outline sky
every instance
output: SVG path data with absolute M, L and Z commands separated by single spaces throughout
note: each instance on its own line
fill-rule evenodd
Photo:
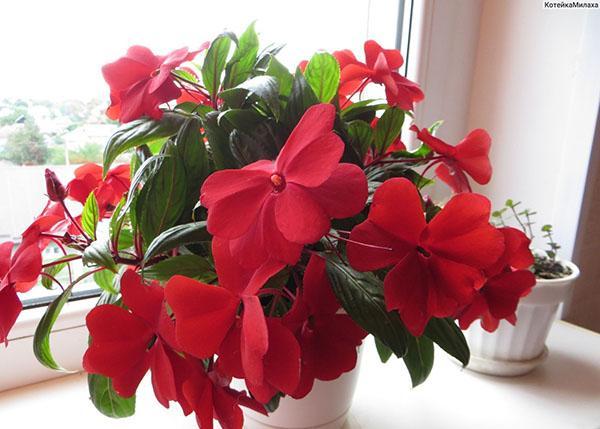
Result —
M 290 68 L 319 49 L 332 50 L 350 48 L 361 58 L 363 42 L 369 37 L 375 38 L 385 47 L 394 47 L 398 5 L 398 0 L 305 0 L 301 2 L 264 0 L 245 1 L 235 0 L 206 1 L 196 0 L 175 1 L 135 0 L 70 1 L 66 0 L 31 0 L 16 2 L 3 2 L 0 6 L 0 14 L 3 18 L 0 27 L 0 98 L 75 99 L 108 98 L 108 90 L 100 71 L 102 65 L 115 60 L 124 54 L 129 46 L 136 44 L 145 45 L 159 55 L 184 46 L 193 49 L 227 29 L 240 33 L 252 20 L 257 20 L 256 26 L 263 46 L 271 42 L 287 44 L 279 58 Z

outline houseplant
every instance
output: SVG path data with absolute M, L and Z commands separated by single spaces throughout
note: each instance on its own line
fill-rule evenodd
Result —
M 553 238 L 551 225 L 545 224 L 539 230 L 547 241 L 547 250 L 535 250 L 531 256 L 523 257 L 519 264 L 520 268 L 529 268 L 532 274 L 523 272 L 522 276 L 534 277 L 535 287 L 522 289 L 522 298 L 514 315 L 502 322 L 492 319 L 482 318 L 480 325 L 473 325 L 465 332 L 472 354 L 469 369 L 488 374 L 509 376 L 526 374 L 546 359 L 548 352 L 545 343 L 560 304 L 569 296 L 574 280 L 579 276 L 579 269 L 571 262 L 558 259 L 558 251 L 560 247 Z M 529 246 L 534 237 L 533 217 L 536 213 L 529 209 L 520 210 L 520 203 L 507 200 L 503 208 L 492 213 L 493 222 L 504 228 L 511 220 L 522 229 L 521 245 L 524 249 Z M 461 322 L 461 328 L 465 329 L 473 320 L 465 318 Z M 509 288 L 516 285 L 506 284 Z
M 193 52 L 183 48 L 161 57 L 140 46 L 131 47 L 126 56 L 102 68 L 112 98 L 107 114 L 123 123 L 105 147 L 103 166 L 87 164 L 76 169 L 74 179 L 64 186 L 52 171 L 45 172 L 49 203 L 24 234 L 17 248 L 6 242 L 0 248 L 0 340 L 5 341 L 22 307 L 18 294 L 28 292 L 41 277 L 43 286 L 63 289 L 41 320 L 34 338 L 34 353 L 43 365 L 60 370 L 50 350 L 50 333 L 56 318 L 78 284 L 91 277 L 103 291 L 96 308 L 86 317 L 91 340 L 83 360 L 93 404 L 110 417 L 125 417 L 134 413 L 136 388 L 149 371 L 157 400 L 165 406 L 177 401 L 185 414 L 194 413 L 201 428 L 212 427 L 214 417 L 225 428 L 241 428 L 243 420 L 241 406 L 263 414 L 274 411 L 281 400 L 301 405 L 315 384 L 335 383 L 355 369 L 358 347 L 369 333 L 373 336 L 383 363 L 393 355 L 404 360 L 415 387 L 426 379 L 433 364 L 433 342 L 466 366 L 470 357 L 466 341 L 455 320 L 478 312 L 481 298 L 490 306 L 503 306 L 498 318 L 511 316 L 520 296 L 509 288 L 510 306 L 484 293 L 498 273 L 512 270 L 510 262 L 524 252 L 505 245 L 504 233 L 489 223 L 490 203 L 484 196 L 470 192 L 469 176 L 482 185 L 490 180 L 489 134 L 476 129 L 454 147 L 433 136 L 438 123 L 428 129 L 411 126 L 422 145 L 408 152 L 400 140 L 403 123 L 424 96 L 418 85 L 397 73 L 403 58 L 397 50 L 384 50 L 375 41 L 366 41 L 364 62 L 348 50 L 317 53 L 292 74 L 276 58 L 279 47 L 260 49 L 253 24 L 239 37 L 226 32 Z M 431 169 L 458 193 L 442 208 L 425 195 Z M 75 260 L 82 260 L 86 271 L 63 285 L 56 277 Z M 359 99 L 366 85 L 384 88 L 385 100 Z M 49 262 L 42 259 L 42 249 L 55 244 L 65 255 Z M 325 416 L 315 427 L 337 419 L 337 428 L 343 423 L 344 415 Z M 231 378 L 244 380 L 243 389 L 232 389 Z M 352 392 L 338 392 L 346 401 L 345 411 L 350 406 Z M 280 426 L 295 427 L 304 424 L 285 420 Z M 130 164 L 115 164 L 129 154 Z

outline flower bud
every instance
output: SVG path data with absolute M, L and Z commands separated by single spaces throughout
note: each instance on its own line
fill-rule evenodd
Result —
M 60 181 L 54 172 L 49 169 L 45 169 L 45 178 L 46 182 L 47 194 L 50 200 L 54 202 L 59 202 L 64 200 L 67 196 L 67 192 L 65 188 Z

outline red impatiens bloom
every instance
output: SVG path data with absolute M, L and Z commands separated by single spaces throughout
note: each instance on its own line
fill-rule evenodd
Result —
M 273 343 L 269 337 L 269 330 L 257 292 L 268 279 L 284 267 L 283 263 L 275 261 L 267 261 L 255 271 L 245 270 L 232 258 L 227 241 L 213 238 L 213 253 L 220 286 L 209 285 L 181 276 L 174 276 L 167 283 L 165 290 L 167 300 L 175 315 L 177 339 L 183 350 L 200 359 L 208 358 L 217 353 L 226 337 L 237 336 L 239 352 L 244 375 L 249 385 L 262 386 L 265 381 L 265 356 Z M 240 318 L 237 314 L 242 303 L 243 309 Z M 204 340 L 198 342 L 199 337 Z
M 256 266 L 266 259 L 274 258 L 290 264 L 297 262 L 303 245 L 316 242 L 329 231 L 331 218 L 345 218 L 355 215 L 363 208 L 368 194 L 366 177 L 358 166 L 340 162 L 344 149 L 344 143 L 333 131 L 335 109 L 333 105 L 319 104 L 308 109 L 289 137 L 275 161 L 261 160 L 239 169 L 218 171 L 209 176 L 202 186 L 200 201 L 208 210 L 208 231 L 215 236 L 230 240 L 231 251 L 238 260 L 249 266 Z
M 109 215 L 126 191 L 128 191 L 130 184 L 130 168 L 128 164 L 122 164 L 108 171 L 106 178 L 103 179 L 101 166 L 94 163 L 87 163 L 77 168 L 74 173 L 75 177 L 67 186 L 68 196 L 84 205 L 90 193 L 94 192 L 100 211 L 101 216 Z
M 373 40 L 367 40 L 364 45 L 366 64 L 357 60 L 349 50 L 333 52 L 341 66 L 340 93 L 350 95 L 369 82 L 385 85 L 386 97 L 389 104 L 405 110 L 413 110 L 414 103 L 424 100 L 424 95 L 419 86 L 398 73 L 398 69 L 402 66 L 404 61 L 399 51 L 395 49 L 388 50 L 384 49 Z
M 469 174 L 478 184 L 486 184 L 491 180 L 492 168 L 489 159 L 489 153 L 492 139 L 484 129 L 476 129 L 472 131 L 456 146 L 452 146 L 433 136 L 424 128 L 420 130 L 415 126 L 410 128 L 417 132 L 417 137 L 435 152 L 443 157 L 436 169 L 436 175 L 457 193 L 470 191 L 470 186 L 465 173 Z
M 42 268 L 42 259 L 40 250 L 37 244 L 34 240 L 24 240 L 14 253 L 12 253 L 14 246 L 13 242 L 5 242 L 0 245 L 0 343 L 6 343 L 8 335 L 22 309 L 22 305 L 20 300 L 17 295 L 17 292 L 21 293 L 29 291 L 36 283 Z
M 338 314 L 340 305 L 332 290 L 326 271 L 325 260 L 320 257 L 313 255 L 309 261 L 304 275 L 302 291 L 298 295 L 291 310 L 283 318 L 284 323 L 294 331 L 298 338 L 302 352 L 301 378 L 297 389 L 290 395 L 299 400 L 311 391 L 315 379 L 328 381 L 336 379 L 342 374 L 351 370 L 356 366 L 357 358 L 357 348 L 368 333 L 361 328 L 346 314 Z
M 430 223 L 426 223 L 420 197 L 415 186 L 408 179 L 396 178 L 385 182 L 375 192 L 368 219 L 353 229 L 347 248 L 348 257 L 352 266 L 359 271 L 370 271 L 394 265 L 384 279 L 384 290 L 386 306 L 390 310 L 398 310 L 405 325 L 413 335 L 421 335 L 431 317 L 450 317 L 471 301 L 476 291 L 482 287 L 485 279 L 481 270 L 493 264 L 504 251 L 504 242 L 502 234 L 489 224 L 490 202 L 481 195 L 467 193 L 454 196 Z
M 505 246 L 505 251 L 496 263 L 484 271 L 489 277 L 486 283 L 476 295 L 474 300 L 460 313 L 459 320 L 461 329 L 467 329 L 475 319 L 481 319 L 481 326 L 490 333 L 497 329 L 501 319 L 505 319 L 513 324 L 517 322 L 515 313 L 519 300 L 530 292 L 536 282 L 534 274 L 527 269 L 535 262 L 529 247 L 530 241 L 522 231 L 508 227 L 498 229 L 504 234 Z
M 167 408 L 170 400 L 178 400 L 173 367 L 178 356 L 169 349 L 176 347 L 174 325 L 167 313 L 164 302 L 164 290 L 157 282 L 145 286 L 140 276 L 131 270 L 127 270 L 123 275 L 121 281 L 121 292 L 126 309 L 116 305 L 107 304 L 96 307 L 87 316 L 86 323 L 90 333 L 91 342 L 84 356 L 83 363 L 85 370 L 90 373 L 102 374 L 112 379 L 114 389 L 120 396 L 129 397 L 134 394 L 140 382 L 150 368 L 152 375 L 152 381 L 157 400 Z
M 133 46 L 128 49 L 126 56 L 121 58 L 114 62 L 103 66 L 102 71 L 104 78 L 110 87 L 111 104 L 107 111 L 107 115 L 112 119 L 117 119 L 123 123 L 129 122 L 145 115 L 158 120 L 162 117 L 162 111 L 158 108 L 161 104 L 178 98 L 181 94 L 181 90 L 174 82 L 171 72 L 184 62 L 192 60 L 200 51 L 207 48 L 209 44 L 205 44 L 197 51 L 189 52 L 187 48 L 178 49 L 165 56 L 157 56 L 148 48 L 141 46 Z

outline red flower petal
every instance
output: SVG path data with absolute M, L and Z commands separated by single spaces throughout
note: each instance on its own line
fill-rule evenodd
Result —
M 239 301 L 231 292 L 224 288 L 205 284 L 176 274 L 167 283 L 165 289 L 165 296 L 175 315 L 176 321 L 176 333 L 178 342 L 185 351 L 201 359 L 208 358 L 215 354 L 234 321 Z M 202 341 L 197 340 L 202 337 Z
M 326 263 L 324 259 L 315 255 L 311 255 L 303 279 L 303 296 L 304 300 L 309 306 L 312 314 L 334 314 L 341 306 L 332 290 L 330 282 L 326 272 Z
M 263 382 L 264 374 L 263 359 L 269 347 L 269 338 L 266 321 L 260 301 L 256 296 L 243 297 L 244 309 L 242 324 L 241 351 L 242 364 L 247 381 L 252 384 L 261 385 Z
M 364 208 L 368 195 L 368 187 L 366 177 L 361 168 L 353 164 L 341 163 L 335 169 L 329 178 L 318 187 L 306 189 L 325 211 L 329 217 L 341 219 L 353 216 L 360 212 Z
M 3 288 L 0 287 L 0 343 L 7 343 L 8 334 L 14 325 L 22 309 L 22 304 L 17 295 L 14 288 L 10 286 L 7 286 Z
M 275 218 L 277 227 L 286 239 L 293 242 L 305 244 L 315 242 L 329 232 L 330 226 L 330 220 L 324 210 L 306 190 L 299 185 L 288 183 L 287 188 L 277 196 L 275 206 Z M 266 239 L 267 244 L 270 240 Z
M 11 255 L 14 247 L 14 243 L 9 241 L 0 244 L 0 281 L 7 274 L 10 268 Z
M 491 138 L 485 130 L 481 129 L 475 129 L 468 134 L 455 148 L 455 158 L 459 163 L 463 170 L 467 172 L 478 184 L 486 184 L 490 181 L 492 173 L 492 168 L 489 159 L 489 152 L 491 144 Z
M 16 292 L 25 292 L 31 289 L 35 284 L 35 282 L 40 274 L 42 267 L 42 257 L 39 247 L 36 243 L 30 244 L 23 242 L 16 251 L 11 262 L 11 267 L 6 276 L 9 283 L 15 286 Z
M 394 178 L 386 181 L 376 190 L 369 215 L 369 220 L 382 229 L 393 235 L 399 240 L 403 241 L 411 245 L 416 245 L 422 232 L 426 225 L 422 206 L 421 199 L 414 184 L 407 179 L 403 178 Z
M 417 137 L 430 148 L 435 152 L 439 154 L 452 157 L 454 154 L 455 148 L 436 137 L 430 134 L 430 132 L 425 128 L 419 129 L 415 127 L 417 132 Z
M 153 330 L 157 330 L 159 318 L 163 304 L 164 298 L 164 291 L 162 287 L 157 284 L 146 285 L 142 282 L 142 278 L 132 270 L 126 270 L 121 279 L 121 291 L 124 303 L 135 315 L 144 319 Z
M 489 224 L 490 206 L 489 200 L 482 195 L 466 193 L 454 196 L 429 224 L 427 228 L 427 234 L 424 240 L 424 245 L 432 252 L 451 260 L 478 268 L 484 268 L 494 263 L 500 256 L 504 250 L 504 240 L 502 234 Z
M 456 166 L 450 166 L 445 162 L 439 164 L 436 168 L 435 173 L 437 177 L 448 185 L 449 185 L 453 192 L 456 193 L 470 192 L 470 188 L 469 184 L 468 179 L 464 172 Z
M 282 325 L 279 319 L 270 318 L 266 320 L 268 324 L 269 342 L 268 350 L 264 358 L 265 378 L 269 383 L 280 391 L 288 394 L 294 391 L 298 384 L 300 376 L 300 348 L 298 343 L 292 332 Z
M 366 221 L 354 227 L 350 235 L 350 241 L 347 245 L 347 255 L 350 263 L 354 269 L 364 272 L 384 268 L 400 261 L 413 246 L 396 238 L 376 225 L 368 219 Z
M 227 388 L 223 388 L 219 386 L 213 386 L 213 396 L 215 417 L 224 429 L 241 429 L 243 425 L 244 419 L 243 414 L 239 406 L 235 391 Z
M 169 401 L 176 401 L 178 397 L 176 388 L 174 371 L 170 360 L 165 350 L 165 347 L 160 339 L 157 339 L 152 349 L 151 359 L 150 363 L 151 371 L 152 383 L 156 398 L 164 407 L 169 408 Z
M 488 303 L 490 313 L 496 318 L 501 319 L 508 317 L 515 312 L 520 298 L 528 294 L 536 282 L 534 274 L 527 270 L 520 270 L 516 271 L 503 273 L 488 280 L 482 291 Z

